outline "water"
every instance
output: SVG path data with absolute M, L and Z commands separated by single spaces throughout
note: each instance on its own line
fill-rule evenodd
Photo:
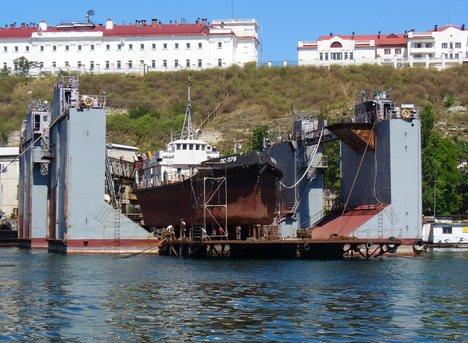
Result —
M 169 342 L 198 341 L 247 342 L 313 342 L 317 341 L 360 342 L 393 342 L 468 341 L 468 292 L 467 269 L 468 253 L 438 253 L 416 258 L 386 258 L 379 260 L 308 261 L 294 260 L 200 260 L 153 256 L 137 256 L 125 259 L 118 259 L 111 256 L 66 256 L 37 251 L 24 251 L 13 248 L 1 248 L 0 253 L 0 340 L 66 341 L 71 342 L 119 341 L 144 342 L 160 341 Z

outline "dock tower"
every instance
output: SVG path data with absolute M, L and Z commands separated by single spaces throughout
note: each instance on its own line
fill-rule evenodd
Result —
M 54 106 L 50 131 L 51 159 L 49 178 L 49 224 L 48 228 L 49 250 L 71 252 L 117 252 L 132 251 L 154 245 L 155 241 L 152 235 L 120 213 L 118 197 L 114 207 L 104 201 L 106 170 L 106 153 L 105 134 L 106 114 L 105 103 L 106 99 L 104 95 L 80 95 L 78 79 L 71 77 L 61 77 L 55 86 L 54 93 Z
M 49 152 L 48 133 L 51 117 L 49 104 L 45 101 L 35 100 L 29 104 L 27 118 L 23 123 L 21 130 L 21 137 L 19 161 L 20 166 L 19 179 L 19 199 L 18 204 L 19 208 L 18 227 L 18 239 L 20 247 L 33 248 L 47 248 L 46 231 L 47 221 L 48 176 L 50 157 Z
M 336 138 L 326 129 L 327 121 L 295 113 L 296 117 L 293 124 L 293 132 L 287 141 L 275 144 L 266 151 L 273 157 L 284 174 L 280 189 L 281 199 L 278 226 L 278 238 L 297 238 L 297 230 L 309 227 L 323 217 L 323 177 L 324 171 L 327 167 L 327 160 L 323 153 L 323 143 Z
M 52 113 L 37 104 L 31 106 L 29 118 L 24 125 L 21 162 L 20 234 L 20 238 L 34 247 L 36 241 L 48 247 L 49 251 L 72 253 L 122 253 L 140 251 L 156 244 L 155 237 L 120 213 L 120 193 L 114 191 L 111 204 L 105 202 L 105 187 L 113 189 L 106 161 L 105 126 L 106 122 L 105 95 L 83 95 L 79 93 L 79 82 L 77 78 L 65 76 L 59 79 L 54 88 L 54 101 Z
M 386 92 L 375 92 L 371 98 L 362 91 L 355 107 L 355 114 L 349 121 L 328 126 L 329 130 L 341 141 L 341 167 L 342 175 L 341 198 L 341 207 L 311 228 L 311 237 L 319 239 L 340 236 L 351 236 L 361 239 L 379 239 L 392 237 L 399 239 L 405 244 L 411 244 L 421 237 L 422 225 L 421 146 L 420 121 L 417 109 L 411 104 L 403 104 L 399 107 L 387 96 Z

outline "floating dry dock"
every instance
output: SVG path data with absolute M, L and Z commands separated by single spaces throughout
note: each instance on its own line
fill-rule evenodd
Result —
M 158 251 L 160 255 L 183 257 L 207 257 L 230 258 L 302 258 L 306 259 L 315 258 L 334 258 L 351 257 L 374 258 L 382 255 L 386 253 L 394 253 L 401 244 L 401 241 L 397 240 L 384 239 L 375 241 L 347 238 L 349 239 L 340 239 L 318 240 L 311 239 L 271 240 L 215 240 L 195 241 L 188 239 L 177 239 L 169 241 L 162 241 Z

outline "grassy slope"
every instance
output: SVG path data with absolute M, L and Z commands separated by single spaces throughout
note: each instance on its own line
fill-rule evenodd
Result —
M 224 97 L 226 93 L 231 93 L 208 123 L 206 129 L 220 131 L 224 140 L 220 145 L 221 149 L 231 148 L 233 142 L 248 139 L 252 128 L 259 125 L 266 125 L 278 132 L 288 132 L 291 125 L 291 109 L 308 110 L 326 116 L 331 120 L 338 120 L 343 116 L 351 114 L 355 98 L 361 88 L 368 90 L 391 90 L 393 99 L 398 103 L 415 103 L 421 107 L 428 101 L 433 102 L 437 121 L 460 124 L 463 130 L 456 135 L 465 140 L 467 133 L 463 126 L 467 113 L 450 114 L 444 110 L 445 96 L 453 96 L 457 105 L 468 106 L 468 65 L 452 68 L 442 71 L 413 68 L 400 69 L 368 65 L 344 68 L 335 67 L 330 70 L 312 67 L 255 67 L 251 65 L 244 68 L 217 69 L 202 71 L 189 71 L 150 73 L 145 76 L 111 75 L 86 75 L 81 77 L 81 94 L 97 94 L 104 90 L 107 94 L 109 107 L 116 109 L 146 108 L 151 114 L 130 120 L 127 115 L 118 114 L 108 117 L 108 141 L 137 145 L 144 149 L 154 149 L 169 137 L 170 132 L 179 132 L 186 98 L 186 82 L 188 75 L 192 77 L 192 100 L 194 108 L 195 123 L 199 123 Z M 54 78 L 48 78 L 26 81 L 4 77 L 0 82 L 0 133 L 3 141 L 10 130 L 19 129 L 21 120 L 25 117 L 27 102 L 38 97 L 51 101 Z

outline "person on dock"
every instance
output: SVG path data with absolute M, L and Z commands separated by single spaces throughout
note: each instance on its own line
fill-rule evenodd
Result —
M 186 224 L 184 220 L 182 219 L 181 218 L 180 227 L 180 236 L 181 238 L 185 238 L 186 236 Z

